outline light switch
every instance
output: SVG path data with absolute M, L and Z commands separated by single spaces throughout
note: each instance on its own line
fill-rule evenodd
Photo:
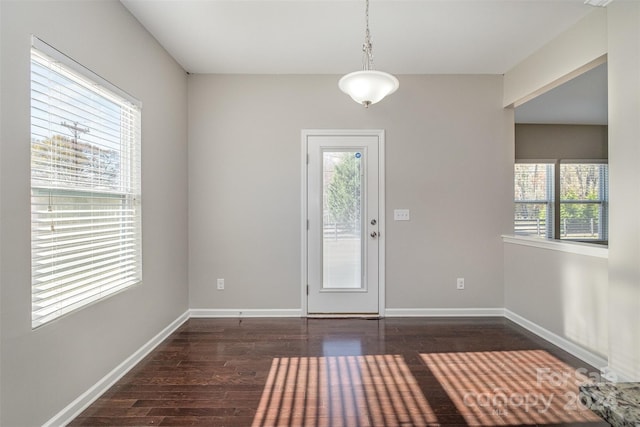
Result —
M 394 220 L 397 221 L 409 221 L 410 219 L 410 210 L 408 209 L 395 209 L 394 212 Z

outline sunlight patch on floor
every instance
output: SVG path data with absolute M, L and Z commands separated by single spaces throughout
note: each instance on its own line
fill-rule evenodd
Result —
M 602 421 L 596 415 L 582 405 L 579 398 L 578 385 L 589 382 L 594 376 L 585 370 L 573 368 L 543 350 L 529 350 L 527 351 L 504 351 L 421 354 L 422 359 L 444 389 L 469 425 L 482 426 L 536 424 L 547 424 Z
M 298 426 L 302 427 L 341 426 L 365 427 L 370 426 L 424 426 L 435 423 L 437 419 L 402 357 L 397 355 L 370 355 L 364 356 L 308 357 L 275 358 L 252 426 Z

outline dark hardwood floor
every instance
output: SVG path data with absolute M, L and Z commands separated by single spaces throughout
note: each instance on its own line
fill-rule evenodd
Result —
M 75 426 L 178 425 L 267 427 L 373 426 L 480 425 L 538 425 L 607 426 L 598 417 L 581 406 L 576 385 L 596 376 L 596 370 L 507 320 L 500 318 L 437 319 L 433 318 L 390 318 L 378 320 L 346 319 L 247 319 L 190 319 L 69 425 Z

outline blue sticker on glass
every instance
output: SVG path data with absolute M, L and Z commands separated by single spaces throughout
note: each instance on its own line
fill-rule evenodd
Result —
M 355 156 L 357 159 L 361 158 L 361 153 L 357 152 L 355 155 Z

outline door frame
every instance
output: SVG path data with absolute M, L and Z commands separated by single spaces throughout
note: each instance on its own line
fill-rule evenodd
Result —
M 378 190 L 379 201 L 378 228 L 379 232 L 378 243 L 378 315 L 384 317 L 386 304 L 385 297 L 385 243 L 386 239 L 385 216 L 385 139 L 385 129 L 302 129 L 301 134 L 301 220 L 300 224 L 301 236 L 301 310 L 303 318 L 308 315 L 308 298 L 307 294 L 308 266 L 308 213 L 307 209 L 308 203 L 308 146 L 307 141 L 309 137 L 316 136 L 378 136 Z

